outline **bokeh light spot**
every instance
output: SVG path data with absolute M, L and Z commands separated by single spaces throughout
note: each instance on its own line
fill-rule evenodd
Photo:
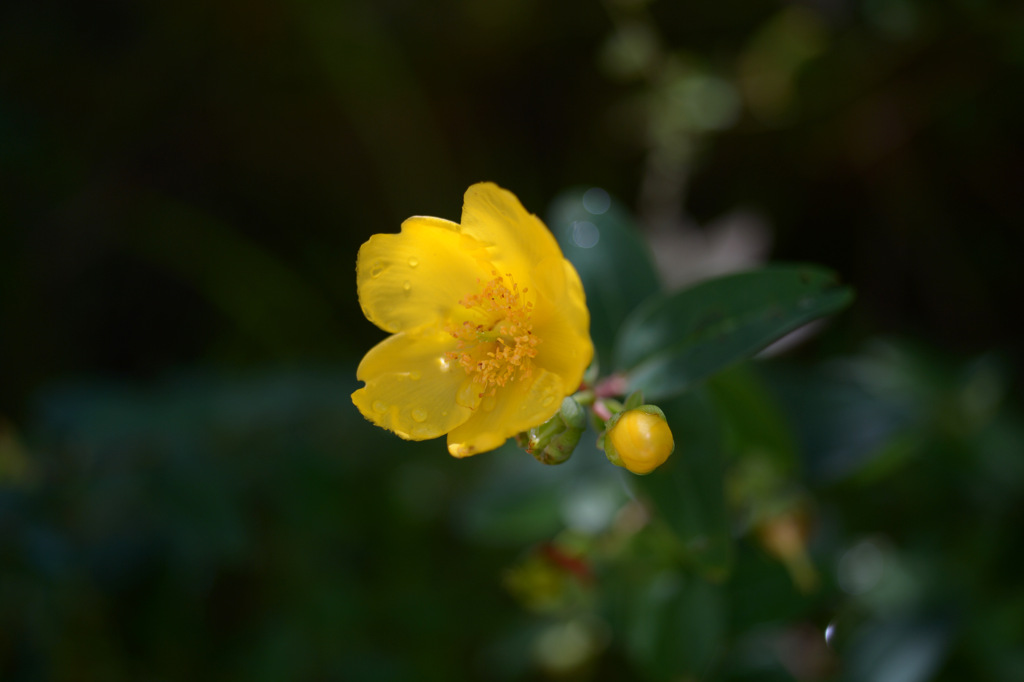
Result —
M 593 215 L 601 215 L 608 211 L 611 201 L 609 194 L 603 188 L 595 187 L 586 191 L 583 196 L 582 201 L 584 208 Z
M 600 236 L 600 231 L 593 223 L 586 221 L 577 221 L 573 223 L 572 239 L 574 243 L 581 248 L 588 249 L 594 247 L 599 242 Z
M 851 595 L 858 595 L 866 592 L 876 586 L 881 579 L 885 568 L 885 558 L 883 552 L 876 543 L 870 540 L 864 540 L 846 552 L 839 561 L 837 572 L 837 579 L 841 589 Z

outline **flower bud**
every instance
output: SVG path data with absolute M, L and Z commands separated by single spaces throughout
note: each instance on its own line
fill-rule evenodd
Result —
M 607 457 L 612 463 L 623 467 L 636 474 L 648 474 L 665 462 L 674 450 L 674 440 L 664 414 L 658 407 L 651 405 L 645 405 L 616 415 L 609 423 L 608 429 L 603 439 L 603 444 Z
M 545 423 L 517 436 L 517 442 L 540 462 L 547 464 L 560 464 L 567 460 L 572 454 L 586 428 L 586 414 L 582 407 L 571 397 L 565 397 L 558 413 Z

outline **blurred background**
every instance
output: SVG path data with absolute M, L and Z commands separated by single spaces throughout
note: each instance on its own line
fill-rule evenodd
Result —
M 173 2 L 14 0 L 0 8 L 0 680 L 705 680 L 1024 680 L 1024 586 L 1019 579 L 1024 483 L 1024 417 L 1020 407 L 1024 224 L 1024 6 L 993 0 L 732 0 L 716 3 L 657 0 L 452 0 Z M 741 412 L 769 425 L 756 433 L 792 452 L 792 466 L 766 472 L 734 452 L 720 487 L 729 493 L 734 560 L 726 575 L 679 567 L 599 451 L 581 451 L 564 467 L 547 469 L 513 448 L 460 462 L 440 442 L 405 443 L 368 425 L 349 402 L 358 358 L 384 335 L 362 317 L 355 294 L 354 257 L 361 242 L 415 214 L 458 219 L 464 189 L 481 179 L 498 182 L 559 230 L 555 200 L 617 201 L 651 245 L 666 289 L 771 260 L 817 262 L 833 269 L 859 292 L 856 304 L 801 345 L 718 382 L 720 396 L 757 379 Z

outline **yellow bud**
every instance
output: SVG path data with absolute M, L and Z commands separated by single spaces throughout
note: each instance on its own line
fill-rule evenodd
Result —
M 608 431 L 605 438 L 605 449 L 611 461 L 637 474 L 648 474 L 665 462 L 674 450 L 674 441 L 671 431 L 661 410 L 653 406 L 643 406 L 621 414 Z

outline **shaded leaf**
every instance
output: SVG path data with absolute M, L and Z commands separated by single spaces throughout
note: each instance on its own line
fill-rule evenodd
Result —
M 717 374 L 707 383 L 709 393 L 725 424 L 728 452 L 739 458 L 755 456 L 769 462 L 776 472 L 792 474 L 796 468 L 798 459 L 796 439 L 791 430 L 782 407 L 760 374 L 748 363 L 744 363 Z
M 724 579 L 731 569 L 733 551 L 729 520 L 724 491 L 724 460 L 719 419 L 707 397 L 700 392 L 692 392 L 662 405 L 674 436 L 676 450 L 666 463 L 649 475 L 630 477 L 634 489 L 653 504 L 656 517 L 664 520 L 680 540 L 685 561 L 695 567 L 705 577 L 716 580 Z
M 727 632 L 727 600 L 723 588 L 703 580 L 692 574 L 666 572 L 644 583 L 632 606 L 632 625 L 627 634 L 627 644 L 631 654 L 649 674 L 651 679 L 661 680 L 678 679 L 707 679 L 707 673 L 724 645 Z
M 701 283 L 689 289 L 661 296 L 648 301 L 625 322 L 616 343 L 615 368 L 629 371 L 631 390 L 643 389 L 648 400 L 667 397 L 688 389 L 695 383 L 739 360 L 750 357 L 777 339 L 811 321 L 842 309 L 853 300 L 852 290 L 839 284 L 834 273 L 819 266 L 777 266 L 726 276 Z
M 600 363 L 610 365 L 615 337 L 624 320 L 639 304 L 660 291 L 660 285 L 647 247 L 638 234 L 629 212 L 599 188 L 568 190 L 555 200 L 550 209 L 547 221 L 567 258 L 573 263 L 581 277 L 591 315 L 591 333 Z

